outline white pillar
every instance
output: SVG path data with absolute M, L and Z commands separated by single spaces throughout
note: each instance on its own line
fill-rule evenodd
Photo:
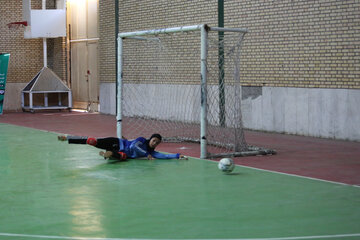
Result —
M 43 38 L 43 53 L 44 67 L 47 67 L 47 42 L 46 38 Z
M 117 114 L 116 118 L 117 122 L 117 136 L 118 138 L 122 138 L 122 85 L 123 81 L 122 66 L 123 55 L 122 48 L 122 42 L 123 42 L 121 37 L 118 37 L 118 53 L 117 76 Z
M 207 58 L 207 39 L 208 33 L 206 27 L 206 25 L 203 25 L 201 29 L 201 127 L 200 139 L 201 147 L 201 151 L 200 158 L 206 158 L 207 156 L 207 137 L 206 132 L 207 134 L 207 68 L 206 64 Z

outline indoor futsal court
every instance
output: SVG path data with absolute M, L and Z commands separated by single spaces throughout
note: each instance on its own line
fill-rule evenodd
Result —
M 360 1 L 319 0 L 315 1 L 217 0 L 174 0 L 170 1 L 136 0 L 13 0 L 0 3 L 0 240 L 191 240 L 360 240 L 360 50 Z
M 191 157 L 187 160 L 130 160 L 126 162 L 113 162 L 102 158 L 98 155 L 99 149 L 86 145 L 71 145 L 57 140 L 57 134 L 51 130 L 79 134 L 90 124 L 98 122 L 101 117 L 105 123 L 112 117 L 95 114 L 61 113 L 12 113 L 3 115 L 0 125 L 1 163 L 0 177 L 2 183 L 0 189 L 0 239 L 265 239 L 360 239 L 360 188 L 356 185 L 286 174 L 240 165 L 230 174 L 223 174 L 217 167 L 217 162 Z M 82 117 L 89 120 L 75 123 L 74 126 L 83 124 L 83 129 L 65 129 L 56 122 L 60 117 L 62 121 L 79 121 Z M 163 143 L 167 152 L 177 152 L 179 147 Z M 258 157 L 272 162 L 272 156 L 255 157 L 247 157 L 255 162 Z M 18 124 L 21 118 L 25 120 L 27 127 L 10 124 Z M 38 129 L 42 121 L 49 121 L 48 125 Z M 103 125 L 103 133 L 112 132 L 108 126 L 105 132 Z

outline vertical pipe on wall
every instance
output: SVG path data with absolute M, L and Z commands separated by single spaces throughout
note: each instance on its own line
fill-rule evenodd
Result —
M 47 39 L 45 38 L 43 38 L 43 57 L 44 67 L 47 67 Z M 46 0 L 42 0 L 42 10 L 46 10 Z
M 219 78 L 218 82 L 219 86 L 219 120 L 220 126 L 224 127 L 226 118 L 225 117 L 225 82 L 224 78 L 225 76 L 224 65 L 225 61 L 224 54 L 224 32 L 219 30 L 218 35 L 218 60 Z M 223 29 L 224 25 L 224 0 L 218 0 L 218 27 Z

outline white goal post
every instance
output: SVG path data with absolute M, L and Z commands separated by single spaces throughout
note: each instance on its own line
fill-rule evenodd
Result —
M 240 72 L 239 68 L 241 44 L 247 29 L 239 28 L 226 28 L 210 27 L 205 24 L 199 25 L 118 33 L 117 96 L 117 137 L 132 137 L 158 132 L 168 141 L 187 141 L 200 143 L 200 158 L 208 158 L 230 156 L 242 156 L 274 153 L 258 148 L 251 147 L 246 144 L 242 124 L 241 113 Z M 236 34 L 233 40 L 224 40 L 232 34 Z M 216 37 L 209 39 L 209 33 L 216 33 Z M 209 80 L 210 75 L 214 78 Z

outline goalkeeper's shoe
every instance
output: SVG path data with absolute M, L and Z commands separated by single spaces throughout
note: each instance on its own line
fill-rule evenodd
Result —
M 107 152 L 100 151 L 99 154 L 101 156 L 105 158 L 103 159 L 107 159 L 112 157 L 117 158 L 120 160 L 125 160 L 127 159 L 127 155 L 125 153 L 121 152 L 114 153 L 111 151 L 105 151 Z
M 67 136 L 63 135 L 59 135 L 58 138 L 59 141 L 66 141 L 67 140 Z

